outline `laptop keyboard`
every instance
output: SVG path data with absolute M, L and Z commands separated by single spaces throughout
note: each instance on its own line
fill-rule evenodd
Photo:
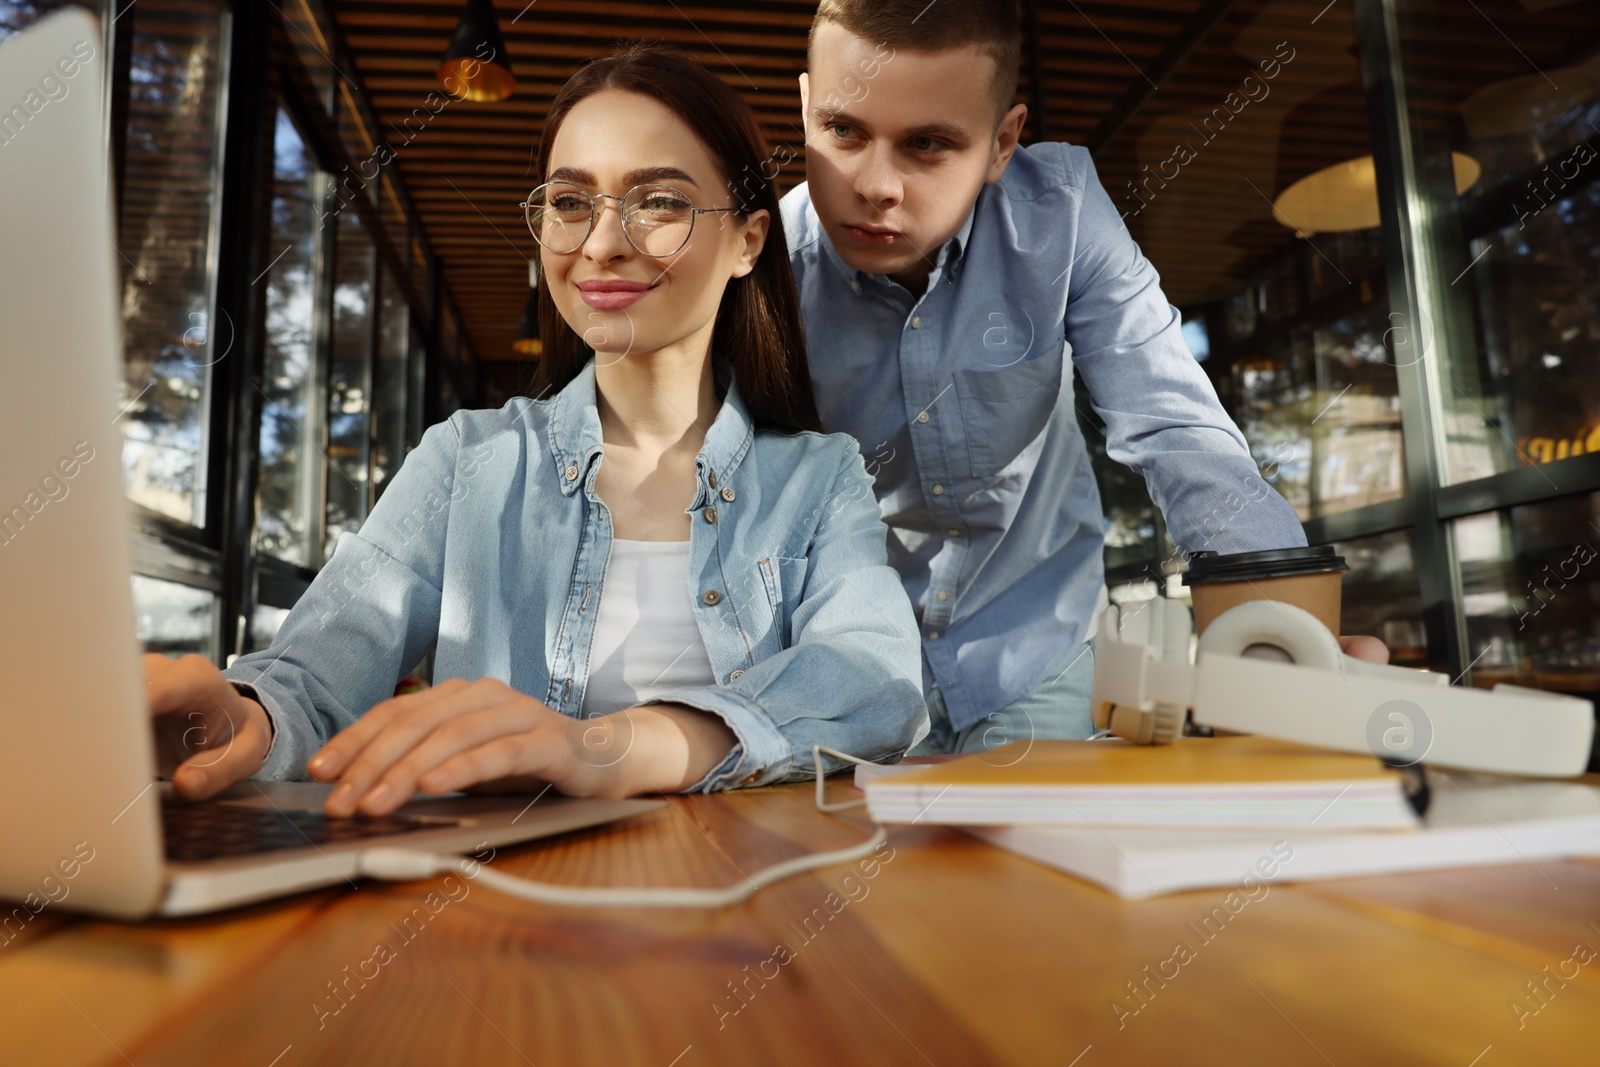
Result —
M 361 839 L 405 833 L 448 825 L 448 821 L 435 819 L 423 820 L 401 816 L 329 818 L 318 811 L 261 809 L 213 801 L 186 802 L 170 796 L 162 798 L 162 820 L 166 859 L 176 862 L 192 862 L 325 845 L 338 845 Z

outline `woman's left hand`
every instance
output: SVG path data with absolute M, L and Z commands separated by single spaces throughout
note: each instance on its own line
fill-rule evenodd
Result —
M 340 780 L 324 806 L 330 816 L 389 814 L 419 791 L 436 795 L 514 776 L 531 776 L 548 782 L 562 793 L 577 796 L 624 796 L 632 789 L 621 777 L 622 757 L 631 746 L 631 717 L 625 712 L 588 720 L 571 719 L 499 680 L 488 678 L 472 682 L 454 678 L 430 689 L 382 701 L 323 746 L 307 763 L 308 772 L 320 780 Z

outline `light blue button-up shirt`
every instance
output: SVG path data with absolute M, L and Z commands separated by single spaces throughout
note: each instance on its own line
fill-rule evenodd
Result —
M 427 430 L 357 533 L 342 533 L 334 554 L 286 618 L 271 647 L 239 658 L 224 673 L 233 682 L 248 683 L 267 710 L 276 731 L 259 778 L 303 777 L 306 758 L 370 707 L 391 696 L 398 680 L 437 642 L 434 680 L 497 678 L 565 715 L 580 717 L 595 626 L 613 534 L 609 510 L 595 493 L 603 447 L 592 363 L 550 401 L 515 398 L 498 410 L 462 410 Z M 843 434 L 782 434 L 754 428 L 736 387 L 731 386 L 698 454 L 690 539 L 690 581 L 686 588 L 717 684 L 667 692 L 658 699 L 716 713 L 736 735 L 737 745 L 693 790 L 708 790 L 809 776 L 813 743 L 874 759 L 895 759 L 927 733 L 915 619 L 898 577 L 886 564 L 885 532 L 857 443 Z
M 1304 531 L 1293 508 L 1262 480 L 1246 444 L 1181 336 L 1181 321 L 1099 180 L 1086 148 L 1045 142 L 1016 152 L 999 183 L 985 185 L 962 230 L 942 248 L 920 299 L 886 276 L 863 274 L 845 265 L 823 230 L 804 184 L 782 198 L 783 221 L 802 301 L 811 370 L 824 424 L 859 438 L 889 531 L 889 558 L 914 602 L 921 627 L 925 686 L 939 685 L 955 729 L 973 724 L 1066 667 L 1090 633 L 1104 584 L 1102 506 L 1076 415 L 1067 355 L 1088 390 L 1088 401 L 1106 424 L 1107 455 L 1140 471 L 1180 550 L 1232 552 L 1305 545 Z

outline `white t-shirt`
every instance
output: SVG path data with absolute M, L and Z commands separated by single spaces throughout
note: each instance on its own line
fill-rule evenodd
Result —
M 613 539 L 598 606 L 587 683 L 580 714 L 586 718 L 652 702 L 658 695 L 676 689 L 714 684 L 715 677 L 691 608 L 689 583 L 690 541 L 638 541 Z

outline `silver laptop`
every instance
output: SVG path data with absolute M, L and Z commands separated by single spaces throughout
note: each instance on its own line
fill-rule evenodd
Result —
M 9 941 L 45 909 L 70 909 L 123 918 L 202 912 L 354 879 L 363 848 L 390 845 L 461 854 L 599 824 L 660 807 L 660 802 L 577 800 L 548 795 L 458 796 L 412 802 L 386 821 L 332 820 L 320 815 L 326 784 L 240 782 L 212 801 L 186 805 L 155 779 L 155 750 L 131 602 L 129 510 L 123 495 L 117 398 L 122 354 L 118 308 L 119 274 L 102 117 L 105 57 L 98 21 L 81 9 L 66 9 L 0 44 L 0 685 L 0 941 Z M 57 62 L 92 53 L 67 79 Z

